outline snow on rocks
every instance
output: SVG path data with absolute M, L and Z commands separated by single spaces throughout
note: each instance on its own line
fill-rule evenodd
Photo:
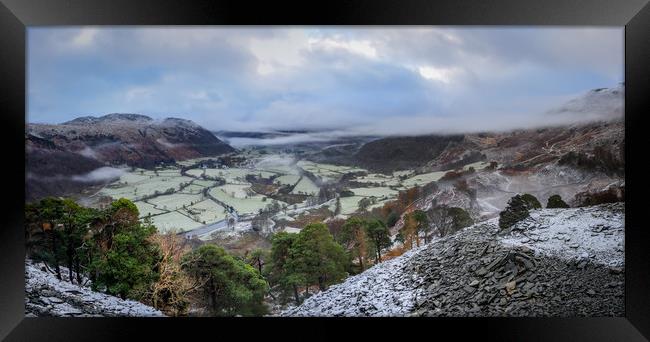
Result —
M 92 291 L 89 287 L 77 285 L 64 280 L 57 279 L 55 275 L 46 270 L 43 265 L 27 260 L 25 265 L 26 289 L 25 308 L 27 317 L 44 316 L 83 317 L 116 317 L 123 316 L 146 317 L 165 317 L 163 313 L 151 307 L 132 300 L 126 300 L 98 292 Z M 68 272 L 67 268 L 61 266 L 61 272 L 64 276 Z
M 624 203 L 616 203 L 591 207 L 567 209 L 544 209 L 533 212 L 531 218 L 518 224 L 514 230 L 503 231 L 498 228 L 498 217 L 479 223 L 453 234 L 437 239 L 417 249 L 412 250 L 397 258 L 379 264 L 323 292 L 314 295 L 299 306 L 283 311 L 282 316 L 529 316 L 548 317 L 586 316 L 624 316 L 624 271 L 623 240 Z
M 363 273 L 350 277 L 343 283 L 335 285 L 306 299 L 300 306 L 290 308 L 279 314 L 282 316 L 400 316 L 407 315 L 415 305 L 416 295 L 415 286 L 419 277 L 404 269 L 407 265 L 407 261 L 423 247 L 410 251 L 399 257 L 383 262 L 368 269 Z
M 518 246 L 525 246 L 537 252 L 570 260 L 592 259 L 594 262 L 613 267 L 621 267 L 624 263 L 624 207 L 622 203 L 617 203 L 588 207 L 565 209 L 546 209 L 531 211 L 530 217 L 516 224 L 509 235 L 499 238 L 501 242 L 507 245 Z

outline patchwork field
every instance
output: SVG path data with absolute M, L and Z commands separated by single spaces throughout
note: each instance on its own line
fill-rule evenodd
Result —
M 338 180 L 342 176 L 346 173 L 353 172 L 366 171 L 363 169 L 352 167 L 327 164 L 313 163 L 315 162 L 301 160 L 295 164 L 304 170 L 309 172 L 320 178 L 325 182 L 329 182 Z
M 135 201 L 142 218 L 151 215 L 154 223 L 162 232 L 172 229 L 189 230 L 219 221 L 226 217 L 226 210 L 221 204 L 203 196 L 203 192 L 207 187 L 211 196 L 227 205 L 231 206 L 241 215 L 254 214 L 271 204 L 271 199 L 251 191 L 251 185 L 246 179 L 247 174 L 267 178 L 275 176 L 274 183 L 294 186 L 292 194 L 308 194 L 314 196 L 318 194 L 320 188 L 306 176 L 301 176 L 301 168 L 328 182 L 338 181 L 345 173 L 367 171 L 359 168 L 316 163 L 302 160 L 294 163 L 293 157 L 286 155 L 264 155 L 250 152 L 244 167 L 204 169 L 192 169 L 187 171 L 187 176 L 182 176 L 179 169 L 170 167 L 154 170 L 132 169 L 124 173 L 119 180 L 105 187 L 99 194 L 110 196 L 116 199 L 122 197 Z M 365 198 L 373 198 L 374 203 L 369 206 L 369 210 L 396 198 L 398 191 L 439 180 L 447 171 L 440 171 L 414 175 L 412 170 L 404 170 L 387 175 L 374 173 L 354 178 L 356 182 L 370 185 L 350 189 L 355 196 L 340 198 L 342 216 L 348 216 L 359 210 L 359 201 Z M 306 206 L 311 202 L 307 201 L 290 206 L 289 215 L 279 213 L 277 217 L 291 222 L 297 213 L 315 208 Z M 217 182 L 200 178 L 204 173 L 208 176 L 222 178 L 226 181 L 225 185 L 216 186 Z M 471 166 L 478 170 L 489 164 L 484 162 L 479 162 L 464 166 L 465 171 Z M 210 158 L 201 158 L 178 163 L 187 166 L 192 165 L 201 160 Z M 324 205 L 331 211 L 335 211 L 335 200 Z M 172 194 L 162 194 L 170 190 Z
M 187 171 L 187 175 L 188 174 L 194 177 L 200 177 L 205 171 L 205 175 L 211 177 L 217 177 L 224 178 L 228 183 L 235 182 L 245 182 L 246 175 L 252 175 L 261 176 L 267 178 L 276 174 L 276 173 L 267 171 L 263 171 L 251 169 L 235 168 L 229 168 L 227 169 L 192 169 Z
M 371 210 L 374 208 L 383 206 L 387 202 L 393 200 L 397 197 L 398 191 L 388 188 L 376 187 L 378 188 L 354 188 L 349 190 L 355 193 L 355 196 L 345 197 L 340 197 L 341 209 L 341 214 L 344 216 L 348 216 L 359 210 L 359 201 L 365 198 L 374 198 L 375 203 L 368 206 L 367 210 Z M 336 205 L 330 205 L 330 210 L 334 211 Z
M 260 195 L 255 195 L 248 198 L 237 197 L 237 193 L 233 196 L 234 188 L 232 185 L 229 187 L 215 187 L 210 190 L 210 194 L 220 201 L 221 201 L 233 207 L 240 214 L 244 214 L 257 213 L 261 209 L 265 208 L 271 201 L 263 201 L 264 196 Z
M 309 194 L 314 195 L 318 193 L 319 189 L 317 185 L 312 182 L 309 178 L 305 177 L 304 177 L 299 181 L 301 182 L 297 183 L 292 192 L 292 193 L 297 194 Z
M 417 186 L 422 186 L 426 184 L 430 183 L 434 181 L 437 181 L 445 175 L 446 171 L 437 171 L 433 172 L 416 175 L 412 177 L 408 178 L 401 183 L 405 188 L 409 188 Z
M 146 202 L 141 201 L 134 202 L 134 203 L 137 207 L 141 218 L 150 215 L 155 215 L 164 213 L 165 211 L 157 209 L 152 205 Z
M 361 196 L 352 196 L 350 197 L 344 197 L 340 198 L 341 210 L 341 214 L 344 215 L 350 215 L 357 211 L 359 209 L 358 202 L 365 197 Z M 335 205 L 331 205 L 329 210 L 333 210 L 335 209 Z
M 275 182 L 279 182 L 280 184 L 293 185 L 297 183 L 300 179 L 299 175 L 288 174 L 290 175 L 284 175 L 279 177 L 275 179 Z
M 350 189 L 356 196 L 371 197 L 373 196 L 377 198 L 392 197 L 396 197 L 399 191 L 386 187 L 371 187 L 369 188 L 354 188 Z
M 169 177 L 160 175 L 162 176 L 150 176 L 150 178 L 141 180 L 137 182 L 124 184 L 122 183 L 114 183 L 102 189 L 99 194 L 109 196 L 115 198 L 119 198 L 123 197 L 132 200 L 138 200 L 146 196 L 154 195 L 156 191 L 161 192 L 161 193 L 169 189 L 179 189 L 182 183 L 191 182 L 193 178 L 182 176 Z
M 204 224 L 197 222 L 186 216 L 176 211 L 172 211 L 161 215 L 154 216 L 151 218 L 153 224 L 157 227 L 158 231 L 163 233 L 171 230 L 178 231 L 185 231 L 197 228 Z
M 192 194 L 174 193 L 176 194 L 165 195 L 159 196 L 148 200 L 148 203 L 154 205 L 156 209 L 169 210 L 176 210 L 181 208 L 184 206 L 190 206 L 203 200 L 204 196 L 201 194 Z
M 397 186 L 401 183 L 398 177 L 372 173 L 365 176 L 355 178 L 355 182 L 356 181 L 360 183 L 373 184 L 379 184 L 382 186 Z
M 300 170 L 294 164 L 294 158 L 286 156 L 282 156 L 278 157 L 270 157 L 264 158 L 255 163 L 255 169 L 279 174 L 292 175 L 300 175 Z
M 224 192 L 231 197 L 238 199 L 244 199 L 250 197 L 260 196 L 250 190 L 250 184 L 246 183 L 244 184 L 227 184 L 214 188 L 215 190 L 219 190 Z
M 202 192 L 202 191 L 207 187 L 199 184 L 193 184 L 197 182 L 195 180 L 192 184 L 186 187 L 182 190 L 183 193 L 196 194 L 198 194 Z
M 209 180 L 198 179 L 194 179 L 192 184 L 195 185 L 197 185 L 205 187 L 210 187 L 215 185 L 216 183 L 215 181 Z
M 219 221 L 225 219 L 226 215 L 226 211 L 225 208 L 210 199 L 206 199 L 186 208 L 183 212 L 194 219 L 201 222 L 209 223 Z

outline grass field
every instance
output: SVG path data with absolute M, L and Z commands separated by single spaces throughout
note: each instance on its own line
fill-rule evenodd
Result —
M 314 195 L 318 193 L 319 189 L 309 178 L 305 177 L 303 177 L 300 181 L 294 188 L 292 192 L 292 193 L 297 194 L 303 193 L 306 194 L 310 194 Z
M 145 196 L 153 195 L 156 191 L 163 192 L 170 188 L 179 189 L 181 183 L 190 182 L 194 179 L 193 178 L 181 176 L 175 177 L 160 176 L 155 178 L 155 177 L 142 180 L 136 183 L 122 184 L 113 183 L 100 191 L 100 194 L 110 196 L 117 199 L 123 197 L 132 200 L 137 200 Z
M 402 183 L 405 188 L 409 188 L 417 186 L 421 186 L 425 185 L 434 181 L 438 181 L 448 171 L 438 171 L 422 174 L 416 175 L 405 180 Z
M 377 198 L 390 197 L 396 197 L 399 191 L 391 189 L 387 187 L 371 187 L 369 188 L 354 188 L 350 189 L 354 194 L 358 196 L 369 197 L 373 196 Z
M 215 181 L 199 179 L 204 172 L 203 168 L 188 170 L 189 177 L 180 175 L 180 169 L 167 167 L 154 170 L 133 169 L 123 174 L 118 181 L 102 189 L 98 194 L 111 196 L 116 199 L 123 197 L 134 201 L 140 212 L 141 218 L 151 214 L 153 222 L 162 231 L 173 229 L 188 230 L 223 219 L 226 215 L 225 210 L 222 206 L 208 198 L 203 198 L 202 191 L 207 187 L 213 187 L 209 192 L 218 200 L 233 207 L 242 215 L 256 213 L 271 203 L 271 199 L 250 191 L 250 185 L 245 179 L 248 174 L 267 178 L 279 174 L 275 182 L 285 185 L 295 185 L 292 193 L 318 194 L 319 187 L 307 177 L 300 177 L 299 167 L 326 181 L 335 181 L 348 172 L 366 171 L 359 168 L 316 163 L 308 161 L 299 161 L 294 166 L 293 159 L 285 155 L 259 155 L 254 153 L 249 156 L 256 158 L 251 165 L 257 165 L 254 169 L 245 168 L 205 169 L 207 175 L 226 179 L 226 185 L 214 187 Z M 355 195 L 351 197 L 340 197 L 342 216 L 349 216 L 358 210 L 358 203 L 362 198 L 374 197 L 377 202 L 368 209 L 381 206 L 386 202 L 396 198 L 399 189 L 405 189 L 439 180 L 448 171 L 440 171 L 414 175 L 413 170 L 395 171 L 391 176 L 373 173 L 353 179 L 360 183 L 376 183 L 382 185 L 374 187 L 359 187 L 350 189 Z M 174 188 L 174 193 L 151 198 L 145 202 L 138 199 L 167 191 Z M 479 170 L 489 164 L 485 162 L 476 162 L 463 167 L 466 171 L 470 166 Z M 207 157 L 179 162 L 183 165 L 191 165 Z M 188 182 L 193 183 L 179 192 L 180 184 Z M 294 220 L 290 216 L 282 215 L 286 220 Z M 333 202 L 329 207 L 332 211 L 336 208 Z M 405 176 L 410 177 L 402 181 L 398 178 Z
M 396 177 L 380 174 L 371 173 L 366 176 L 354 178 L 356 182 L 363 183 L 375 183 L 380 184 L 383 186 L 397 186 L 400 182 L 398 178 Z
M 155 206 L 157 209 L 168 210 L 174 210 L 182 208 L 184 206 L 190 206 L 203 200 L 203 194 L 192 194 L 174 193 L 176 194 L 165 195 L 159 196 L 148 200 L 148 202 Z
M 184 215 L 175 211 L 173 211 L 168 213 L 152 217 L 152 223 L 157 227 L 158 231 L 162 233 L 166 232 L 170 230 L 176 230 L 185 231 L 197 228 L 204 224 L 195 221 Z
M 240 198 L 232 196 L 232 191 L 227 191 L 234 189 L 231 187 L 224 188 L 226 189 L 225 191 L 223 187 L 215 187 L 210 190 L 210 194 L 219 200 L 235 208 L 239 214 L 257 213 L 260 209 L 264 209 L 266 205 L 271 203 L 270 200 L 264 201 L 262 200 L 263 196 L 257 195 L 247 198 Z
M 200 222 L 204 222 L 207 224 L 222 220 L 226 217 L 225 208 L 210 199 L 207 199 L 188 207 L 183 211 L 191 217 L 196 217 Z
M 198 194 L 202 192 L 206 187 L 199 184 L 194 184 L 194 183 L 184 188 L 182 192 L 185 193 Z
M 134 203 L 137 207 L 140 214 L 140 218 L 145 217 L 150 214 L 153 215 L 164 213 L 164 211 L 157 209 L 152 205 L 148 203 L 141 201 L 136 201 L 138 202 L 134 202 Z
M 290 175 L 284 175 L 279 177 L 275 179 L 275 182 L 280 182 L 278 183 L 289 185 L 293 185 L 297 183 L 299 181 L 300 177 L 299 175 L 294 175 L 288 174 Z

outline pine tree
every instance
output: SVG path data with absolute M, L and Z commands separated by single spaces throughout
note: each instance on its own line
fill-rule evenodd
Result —
M 311 223 L 304 227 L 300 232 L 291 248 L 290 255 L 294 265 L 291 267 L 297 273 L 302 274 L 307 284 L 318 284 L 320 290 L 324 290 L 330 285 L 338 282 L 343 279 L 346 275 L 345 271 L 349 262 L 348 258 L 342 246 L 335 242 L 332 236 L 325 225 L 321 223 Z
M 418 248 L 420 244 L 420 232 L 425 232 L 425 242 L 429 241 L 428 240 L 428 233 L 430 229 L 428 218 L 425 212 L 421 210 L 416 210 L 409 214 L 414 221 L 415 225 L 415 238 Z
M 269 282 L 274 286 L 278 286 L 281 291 L 281 300 L 287 299 L 289 293 L 293 294 L 296 306 L 300 304 L 300 299 L 298 287 L 306 282 L 301 275 L 296 273 L 292 268 L 295 264 L 291 259 L 291 249 L 298 235 L 292 233 L 280 232 L 273 235 L 271 239 L 272 245 L 270 255 L 270 262 L 265 267 L 269 270 L 264 272 L 269 274 Z
M 266 283 L 256 269 L 242 261 L 235 258 L 229 254 L 221 247 L 214 245 L 203 245 L 196 250 L 186 255 L 183 262 L 183 267 L 190 275 L 203 283 L 203 293 L 206 305 L 214 315 L 223 316 L 232 316 L 236 315 L 253 316 L 264 315 L 266 311 L 263 300 L 268 288 Z
M 352 257 L 358 260 L 362 272 L 364 269 L 364 260 L 366 259 L 367 251 L 366 236 L 365 227 L 367 223 L 365 220 L 357 217 L 351 217 L 344 224 L 338 240 L 348 251 Z
M 365 227 L 366 231 L 370 244 L 369 248 L 372 248 L 376 256 L 376 263 L 381 262 L 381 251 L 386 248 L 389 248 L 392 244 L 390 237 L 390 232 L 383 222 L 379 220 L 372 220 L 367 223 Z

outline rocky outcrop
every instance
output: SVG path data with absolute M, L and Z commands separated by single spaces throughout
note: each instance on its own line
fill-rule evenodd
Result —
M 122 299 L 98 292 L 94 292 L 87 286 L 82 286 L 57 279 L 55 275 L 49 272 L 43 264 L 38 264 L 28 260 L 25 266 L 26 291 L 25 295 L 25 313 L 27 317 L 53 316 L 68 317 L 120 317 L 124 316 L 145 317 L 165 317 L 163 313 L 151 307 L 135 301 Z M 62 276 L 67 275 L 67 269 L 62 267 Z
M 500 229 L 496 218 L 469 227 L 455 234 L 441 238 L 392 260 L 377 265 L 364 272 L 307 299 L 302 305 L 282 312 L 282 316 L 532 316 L 555 317 L 580 316 L 622 316 L 624 312 L 624 204 L 618 203 L 583 208 L 532 210 L 529 218 L 522 220 L 506 231 Z

